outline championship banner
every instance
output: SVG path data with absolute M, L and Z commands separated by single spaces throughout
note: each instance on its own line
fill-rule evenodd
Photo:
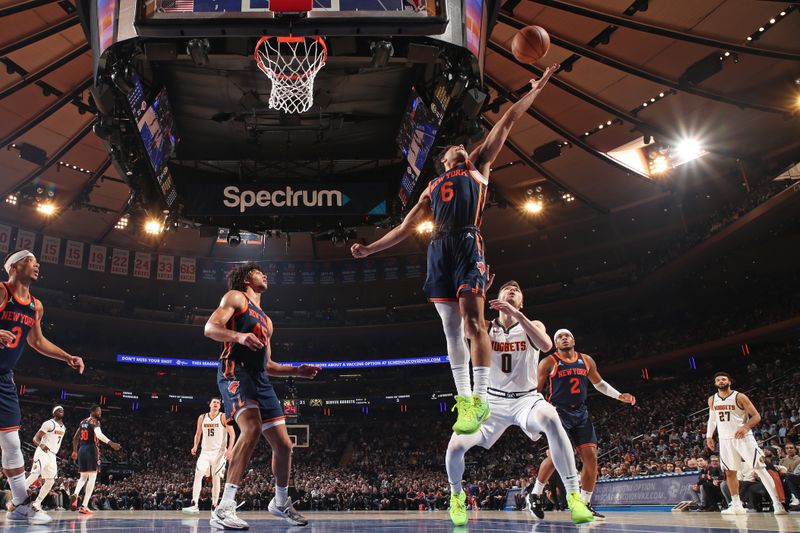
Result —
M 262 265 L 262 272 L 266 275 L 268 283 L 271 285 L 279 283 L 278 278 L 279 271 L 278 264 L 274 262 L 270 262 Z
M 319 283 L 325 285 L 330 285 L 335 283 L 335 270 L 332 262 L 325 262 L 321 264 Z
M 423 260 L 422 256 L 415 255 L 405 257 L 405 277 L 408 279 L 419 278 L 422 273 L 422 266 Z
M 128 250 L 113 248 L 112 254 L 111 271 L 112 274 L 122 275 L 127 276 L 129 271 L 130 252 Z
M 341 265 L 341 279 L 343 283 L 355 283 L 357 274 L 357 267 L 354 261 L 344 261 Z
M 83 242 L 68 240 L 67 243 L 64 261 L 64 265 L 73 268 L 83 268 L 83 260 L 84 244 Z
M 398 259 L 395 257 L 391 257 L 383 259 L 383 271 L 385 280 L 395 280 L 399 279 L 399 268 Z
M 179 282 L 185 282 L 194 283 L 196 280 L 196 262 L 194 258 L 180 257 L 179 268 Z
M 58 264 L 59 260 L 61 238 L 45 236 L 43 238 L 41 252 L 39 260 L 42 262 L 54 264 Z
M 34 246 L 36 234 L 32 232 L 22 229 L 18 229 L 16 241 L 16 249 L 26 249 L 32 252 Z
M 174 276 L 174 256 L 168 255 L 162 255 L 158 254 L 157 273 L 157 280 L 163 280 L 172 281 Z
M 288 185 L 272 184 L 258 184 L 259 188 L 221 183 L 186 183 L 185 190 L 186 214 L 200 216 L 269 216 L 286 214 L 301 215 L 386 215 L 386 191 L 381 187 L 376 187 L 372 184 L 356 183 L 300 183 Z
M 691 500 L 690 486 L 697 482 L 698 472 L 682 474 L 666 474 L 609 481 L 600 481 L 596 484 L 592 499 L 593 505 L 641 505 L 645 504 L 658 505 L 673 505 L 685 500 Z
M 0 252 L 8 253 L 10 249 L 11 231 L 11 227 L 6 225 L 0 225 Z
M 312 262 L 307 262 L 303 264 L 301 271 L 301 284 L 306 285 L 316 284 L 316 265 Z
M 284 263 L 280 269 L 281 279 L 280 283 L 283 285 L 292 285 L 297 283 L 297 265 L 294 263 Z
M 212 260 L 206 259 L 201 262 L 200 271 L 200 276 L 203 281 L 218 281 L 218 274 L 217 263 Z
M 133 276 L 140 278 L 150 278 L 151 268 L 151 255 L 148 253 L 136 252 L 134 261 Z
M 364 282 L 372 282 L 376 281 L 377 277 L 377 273 L 376 262 L 372 259 L 367 259 L 363 264 L 363 268 L 362 273 Z
M 106 266 L 107 249 L 105 246 L 97 245 L 91 245 L 89 255 L 88 270 L 98 272 L 105 272 Z

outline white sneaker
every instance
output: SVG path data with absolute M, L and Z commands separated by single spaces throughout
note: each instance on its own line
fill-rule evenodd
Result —
M 19 522 L 26 522 L 33 525 L 40 524 L 45 524 L 51 522 L 52 518 L 46 513 L 35 507 L 28 498 L 21 504 L 16 506 L 6 514 L 6 518 L 8 521 Z
M 727 508 L 721 511 L 721 515 L 745 515 L 747 512 L 742 505 L 729 505 Z
M 291 499 L 288 499 L 286 503 L 282 506 L 278 505 L 275 498 L 273 498 L 268 505 L 268 511 L 273 515 L 284 519 L 288 523 L 297 526 L 304 526 L 308 524 L 308 520 L 297 512 L 294 508 Z
M 196 504 L 191 506 L 185 507 L 181 509 L 182 512 L 192 514 L 199 514 L 199 508 Z
M 236 512 L 237 507 L 235 501 L 222 501 L 212 513 L 211 518 L 209 522 L 211 526 L 217 529 L 246 530 L 250 528 L 247 522 L 237 517 Z
M 791 501 L 790 501 L 789 505 L 792 506 L 800 506 L 800 500 L 798 500 L 796 496 L 792 495 Z
M 782 504 L 781 505 L 780 503 L 775 506 L 773 515 L 785 515 L 789 514 Z

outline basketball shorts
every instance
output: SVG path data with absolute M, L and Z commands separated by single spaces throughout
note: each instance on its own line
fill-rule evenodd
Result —
M 743 463 L 746 464 L 748 469 L 753 468 L 759 468 L 764 466 L 763 452 L 759 447 L 755 438 L 751 432 L 742 439 L 720 439 L 719 455 L 722 468 L 726 470 L 735 471 L 739 471 L 743 469 Z
M 429 245 L 427 256 L 427 275 L 423 290 L 429 301 L 434 302 L 457 301 L 462 293 L 468 292 L 485 296 L 486 274 L 483 241 L 480 232 L 473 229 L 460 231 L 447 233 L 439 237 L 435 236 Z
M 99 451 L 97 446 L 92 444 L 82 444 L 78 450 L 78 468 L 80 473 L 90 473 L 97 472 L 100 466 Z
M 476 444 L 486 449 L 490 449 L 510 426 L 517 426 L 530 438 L 535 441 L 541 437 L 541 432 L 531 433 L 526 426 L 528 416 L 532 410 L 536 409 L 538 405 L 548 404 L 540 393 L 531 393 L 530 395 L 514 399 L 489 396 L 489 407 L 491 415 L 481 426 L 479 431 L 483 439 Z
M 202 476 L 212 476 L 222 477 L 225 471 L 226 463 L 224 452 L 224 450 L 221 452 L 213 452 L 211 453 L 201 452 L 198 457 L 196 469 Z
M 594 427 L 588 409 L 585 407 L 575 410 L 555 406 L 563 427 L 569 436 L 573 446 L 577 449 L 588 446 L 597 446 L 597 439 Z
M 17 390 L 14 380 L 13 371 L 9 371 L 0 375 L 0 431 L 5 431 L 16 430 L 20 428 L 21 420 L 21 415 Z
M 36 474 L 42 478 L 47 479 L 53 479 L 57 477 L 57 464 L 56 455 L 51 452 L 46 452 L 40 448 L 37 448 L 33 457 L 33 462 L 31 470 L 31 475 Z
M 276 394 L 273 386 L 264 370 L 250 370 L 244 364 L 228 359 L 221 359 L 218 366 L 218 386 L 223 402 L 228 422 L 235 421 L 238 412 L 250 408 L 258 408 L 260 412 L 262 421 L 262 430 L 285 423 L 285 418 L 282 405 Z

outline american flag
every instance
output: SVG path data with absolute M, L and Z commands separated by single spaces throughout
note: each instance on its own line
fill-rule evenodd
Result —
M 177 13 L 194 12 L 194 0 L 160 0 L 161 12 L 168 13 Z

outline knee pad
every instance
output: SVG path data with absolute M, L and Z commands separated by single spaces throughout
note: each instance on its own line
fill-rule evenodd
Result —
M 10 469 L 19 468 L 24 466 L 24 458 L 21 449 L 18 430 L 0 431 L 0 449 L 2 449 L 2 458 L 1 462 L 4 469 Z

